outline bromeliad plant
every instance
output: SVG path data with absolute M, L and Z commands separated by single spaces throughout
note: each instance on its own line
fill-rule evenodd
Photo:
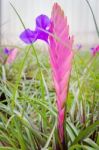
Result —
M 6 65 L 10 66 L 15 60 L 18 54 L 18 51 L 20 51 L 16 48 L 11 49 L 5 48 L 3 50 L 3 54 L 0 54 L 0 63 L 2 67 L 2 80 L 5 81 L 6 81 L 6 72 L 5 69 L 6 71 L 5 67 Z
M 7 64 L 11 64 L 16 58 L 18 53 L 18 49 L 16 48 L 11 49 L 11 50 L 7 48 L 4 48 L 4 53 L 8 56 L 7 59 L 5 63 Z
M 18 51 L 19 51 L 18 48 L 8 49 L 8 48 L 5 48 L 3 49 L 3 55 L 0 54 L 0 63 L 4 65 L 4 64 L 10 64 L 13 63 L 17 56 L 18 55 Z M 5 59 L 4 57 L 6 57 Z M 3 56 L 3 55 L 5 55 Z
M 48 42 L 48 35 L 49 37 L 49 46 L 50 60 L 53 73 L 53 76 L 56 94 L 57 103 L 58 115 L 58 124 L 57 126 L 60 143 L 62 144 L 61 146 L 66 147 L 65 138 L 65 133 L 66 135 L 64 128 L 66 113 L 66 102 L 68 94 L 69 85 L 69 81 L 72 65 L 73 53 L 72 49 L 73 41 L 73 37 L 70 37 L 69 32 L 69 27 L 67 22 L 67 18 L 64 16 L 64 12 L 63 12 L 60 7 L 56 2 L 53 7 L 51 16 L 51 20 L 46 16 L 45 15 L 41 15 L 36 18 L 36 26 L 35 31 L 33 31 L 29 29 L 25 29 L 20 36 L 20 37 L 25 43 L 29 44 L 33 43 L 38 39 L 44 40 L 44 41 Z M 60 146 L 59 147 L 58 145 L 57 150 L 58 150 Z

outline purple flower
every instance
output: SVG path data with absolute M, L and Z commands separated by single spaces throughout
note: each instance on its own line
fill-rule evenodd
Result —
M 95 56 L 98 51 L 99 53 L 99 45 L 95 46 L 97 47 L 91 47 L 91 51 L 93 56 Z
M 21 40 L 25 42 L 26 44 L 30 44 L 34 43 L 37 39 L 40 39 L 48 43 L 48 39 L 49 33 L 47 33 L 51 31 L 49 31 L 50 21 L 50 20 L 47 16 L 42 14 L 43 15 L 38 16 L 36 19 L 36 26 L 34 31 L 30 29 L 26 29 L 22 32 L 20 36 Z
M 7 64 L 11 64 L 15 59 L 18 53 L 18 49 L 16 48 L 11 49 L 5 48 L 4 47 L 4 52 L 7 56 L 7 58 L 5 62 Z
M 4 48 L 4 52 L 7 56 L 8 55 L 10 54 L 12 50 L 7 49 L 9 48 Z
M 77 50 L 79 50 L 83 47 L 82 46 L 81 44 L 77 44 L 76 46 Z

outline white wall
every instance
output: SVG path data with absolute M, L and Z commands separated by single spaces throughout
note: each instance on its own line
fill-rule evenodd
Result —
M 18 11 L 24 22 L 27 28 L 28 27 L 33 28 L 35 23 L 35 17 L 38 15 L 43 13 L 49 16 L 50 18 L 51 9 L 54 2 L 58 2 L 60 4 L 64 11 L 66 16 L 68 17 L 68 21 L 70 26 L 70 30 L 73 35 L 75 35 L 75 39 L 76 43 L 91 44 L 99 42 L 95 29 L 95 28 L 92 16 L 88 7 L 85 1 L 86 0 L 0 0 L 1 1 L 2 1 L 2 25 L 2 43 L 5 44 L 11 45 L 16 44 L 22 44 L 22 43 L 19 38 L 18 39 L 20 33 L 23 29 L 23 28 L 17 16 L 11 7 L 9 3 L 9 1 L 13 4 Z M 99 0 L 89 0 L 92 6 L 92 7 L 99 27 Z

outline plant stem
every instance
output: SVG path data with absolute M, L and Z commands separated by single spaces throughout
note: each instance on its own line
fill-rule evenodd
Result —
M 99 37 L 99 30 L 96 20 L 94 13 L 90 4 L 88 0 L 85 0 L 87 3 L 92 14 L 95 26 L 98 37 Z

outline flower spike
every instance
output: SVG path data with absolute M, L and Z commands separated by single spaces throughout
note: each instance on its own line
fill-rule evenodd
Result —
M 50 30 L 54 36 L 49 36 L 49 46 L 50 60 L 52 68 L 53 74 L 54 83 L 55 87 L 57 104 L 58 114 L 58 129 L 59 137 L 61 141 L 62 142 L 63 142 L 64 134 L 64 127 L 65 111 L 66 107 L 65 107 L 67 95 L 68 93 L 68 87 L 69 81 L 72 65 L 73 53 L 72 49 L 73 41 L 73 37 L 70 37 L 69 34 L 69 27 L 67 23 L 67 17 L 64 16 L 64 12 L 61 10 L 60 6 L 56 3 L 55 3 L 52 10 L 51 19 L 51 23 Z

